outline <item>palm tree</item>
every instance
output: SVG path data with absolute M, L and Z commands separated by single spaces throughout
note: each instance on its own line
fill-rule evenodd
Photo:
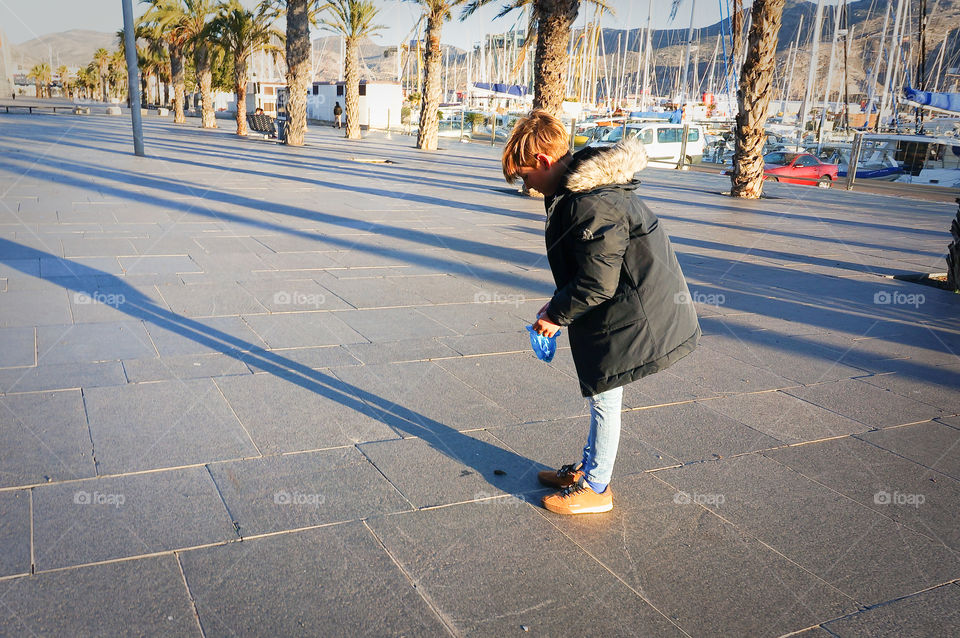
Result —
M 108 75 L 111 87 L 115 92 L 119 99 L 126 90 L 128 93 L 127 80 L 127 70 L 125 57 L 123 52 L 118 50 L 112 52 L 109 58 Z
M 215 13 L 214 0 L 142 0 L 150 2 L 151 6 L 141 19 L 166 42 L 170 57 L 170 74 L 174 87 L 174 123 L 185 123 L 183 108 L 185 88 L 184 57 L 188 54 L 192 54 L 195 66 L 197 83 L 201 93 L 201 127 L 206 128 L 217 128 L 212 97 L 212 65 L 218 51 L 212 50 L 210 39 L 210 23 Z
M 345 53 L 344 68 L 345 88 L 344 95 L 347 123 L 345 136 L 349 139 L 360 139 L 359 110 L 359 76 L 358 45 L 363 38 L 373 34 L 384 27 L 372 23 L 378 12 L 372 0 L 330 0 L 323 8 L 328 17 L 320 21 L 324 28 L 339 33 L 343 36 Z
M 107 87 L 107 78 L 110 62 L 110 52 L 104 48 L 99 48 L 94 52 L 93 61 L 97 67 L 98 75 L 98 86 L 100 90 L 102 101 L 108 102 Z
M 737 116 L 736 145 L 731 176 L 731 196 L 754 199 L 759 198 L 762 192 L 764 174 L 763 147 L 766 140 L 764 126 L 771 97 L 777 42 L 785 0 L 755 0 L 752 9 L 752 22 L 748 38 L 748 50 L 741 72 L 738 100 L 739 111 Z
M 236 115 L 237 135 L 245 136 L 247 132 L 246 115 L 246 90 L 248 79 L 248 65 L 250 53 L 257 49 L 277 55 L 282 51 L 272 40 L 284 40 L 284 34 L 273 27 L 273 23 L 280 13 L 270 0 L 262 0 L 255 11 L 245 9 L 238 0 L 230 0 L 220 3 L 219 14 L 211 26 L 213 36 L 219 43 L 233 58 L 233 77 L 237 111 Z
M 179 0 L 149 0 L 151 6 L 140 20 L 143 25 L 154 32 L 154 37 L 164 40 L 167 46 L 170 66 L 169 75 L 174 88 L 173 104 L 174 110 L 174 123 L 185 123 L 184 105 L 186 88 L 185 69 L 185 57 L 189 50 L 193 36 L 186 6 Z
M 581 0 L 508 0 L 497 17 L 501 17 L 509 12 L 530 5 L 532 9 L 531 23 L 536 22 L 537 41 L 534 65 L 534 95 L 533 108 L 542 109 L 557 115 L 560 113 L 566 92 L 567 50 L 570 37 L 570 31 L 579 11 Z M 480 7 L 489 4 L 496 0 L 470 0 L 461 16 L 461 20 L 471 15 Z M 589 3 L 611 13 L 607 0 L 589 0 Z
M 465 4 L 466 0 L 407 0 L 422 5 L 427 22 L 426 35 L 425 69 L 424 84 L 422 88 L 423 102 L 420 112 L 417 147 L 426 150 L 433 150 L 437 148 L 441 83 L 442 59 L 440 40 L 443 23 L 450 19 L 452 8 Z
M 287 96 L 286 109 L 287 117 L 285 139 L 287 145 L 302 146 L 307 127 L 306 120 L 306 95 L 310 81 L 312 45 L 310 39 L 311 9 L 315 8 L 317 0 L 286 0 L 286 34 Z
M 69 88 L 70 84 L 68 76 L 68 68 L 64 65 L 59 65 L 56 70 L 57 75 L 59 78 L 61 86 L 61 90 L 64 97 L 69 97 Z
M 34 66 L 28 74 L 27 77 L 35 81 L 35 87 L 36 97 L 43 98 L 48 92 L 48 85 L 51 80 L 51 72 L 48 63 L 41 63 Z

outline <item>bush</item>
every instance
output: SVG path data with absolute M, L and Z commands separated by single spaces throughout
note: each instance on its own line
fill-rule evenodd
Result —
M 401 109 L 401 113 L 400 115 L 402 124 L 406 124 L 410 122 L 411 108 L 405 104 Z

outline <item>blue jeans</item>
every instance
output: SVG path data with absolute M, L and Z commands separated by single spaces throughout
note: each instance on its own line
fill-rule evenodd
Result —
M 595 483 L 608 484 L 611 478 L 618 448 L 621 426 L 622 386 L 588 397 L 591 408 L 590 430 L 587 443 L 583 450 L 583 470 L 588 480 Z

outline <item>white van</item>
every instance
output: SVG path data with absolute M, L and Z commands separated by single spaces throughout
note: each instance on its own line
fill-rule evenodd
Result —
M 649 162 L 663 164 L 678 164 L 681 154 L 683 125 L 663 122 L 627 123 L 626 134 L 628 138 L 639 138 L 644 142 Z M 685 163 L 690 164 L 701 163 L 705 142 L 705 133 L 701 125 L 689 124 L 687 143 L 684 154 L 686 158 Z M 625 129 L 620 126 L 611 130 L 598 140 L 590 144 L 590 146 L 609 146 L 621 141 Z

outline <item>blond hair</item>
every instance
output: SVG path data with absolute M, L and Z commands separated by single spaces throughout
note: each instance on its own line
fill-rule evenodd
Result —
M 543 154 L 559 159 L 568 153 L 569 143 L 568 132 L 560 120 L 545 110 L 534 110 L 517 122 L 504 148 L 502 159 L 503 174 L 508 183 L 514 183 L 518 177 L 520 168 L 538 166 L 536 154 Z

